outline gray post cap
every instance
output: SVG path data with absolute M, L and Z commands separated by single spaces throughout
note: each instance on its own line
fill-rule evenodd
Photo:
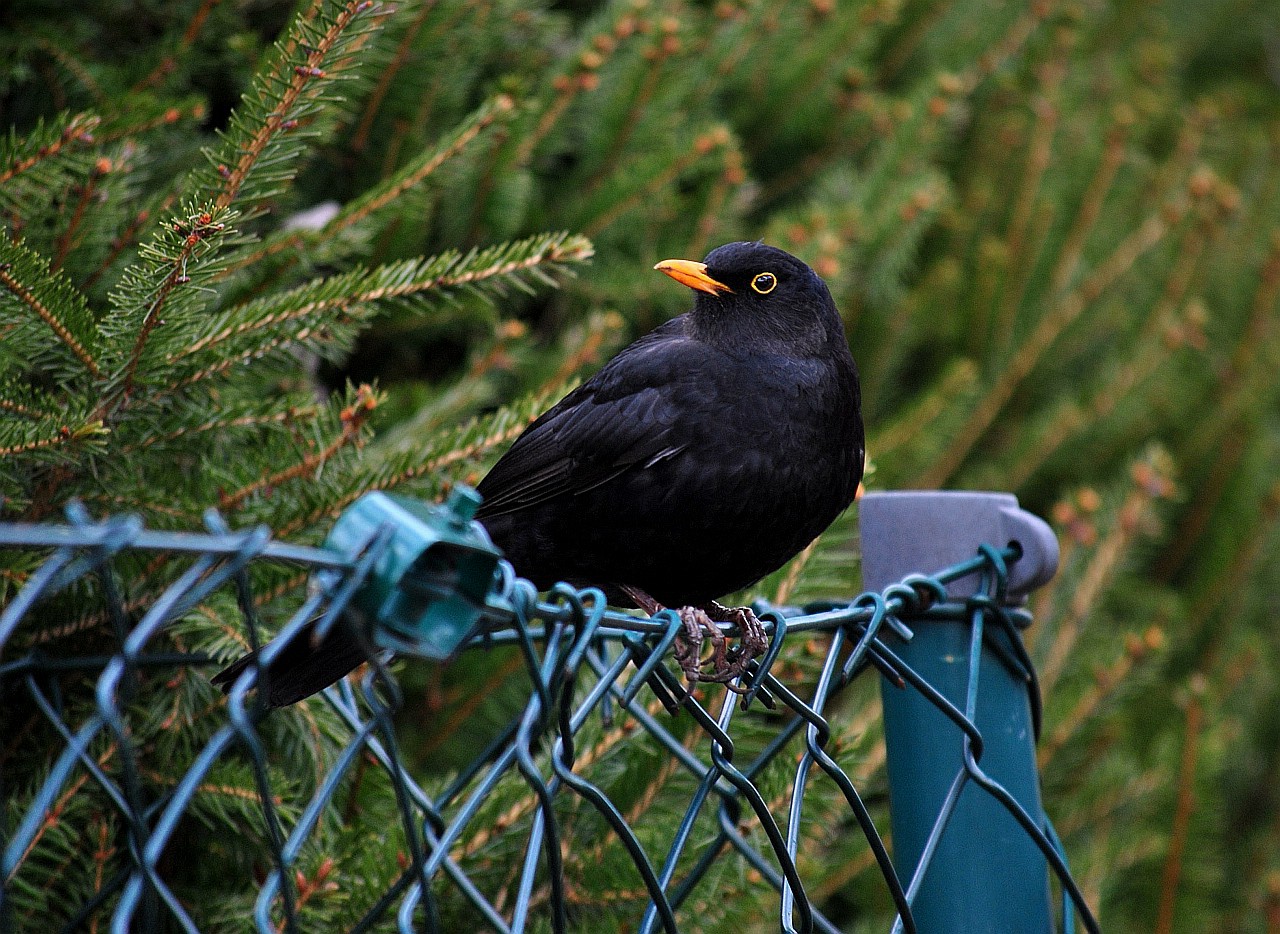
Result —
M 866 493 L 859 502 L 864 588 L 879 592 L 912 573 L 930 574 L 974 557 L 983 543 L 1002 548 L 1015 541 L 1022 549 L 1022 556 L 1009 566 L 1008 599 L 1016 603 L 1055 576 L 1060 552 L 1056 535 L 1044 520 L 1020 508 L 1016 497 L 1010 493 L 953 491 L 879 491 Z M 947 590 L 958 599 L 975 594 L 980 580 L 977 574 L 953 582 Z

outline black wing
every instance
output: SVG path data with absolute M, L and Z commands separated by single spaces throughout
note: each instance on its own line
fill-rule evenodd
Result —
M 683 451 L 684 445 L 671 436 L 681 408 L 677 384 L 689 381 L 702 351 L 684 336 L 683 318 L 676 318 L 629 346 L 594 376 L 533 422 L 477 486 L 484 500 L 477 517 L 482 519 L 512 513 L 556 498 L 586 492 L 633 468 L 647 466 Z

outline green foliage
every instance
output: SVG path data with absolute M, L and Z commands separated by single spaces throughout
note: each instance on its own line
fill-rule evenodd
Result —
M 47 520 L 73 495 L 99 514 L 136 511 L 157 527 L 191 528 L 214 505 L 236 526 L 265 521 L 280 537 L 314 541 L 361 491 L 393 487 L 431 498 L 480 471 L 540 410 L 627 339 L 686 307 L 688 297 L 648 267 L 666 257 L 696 258 L 724 240 L 762 237 L 804 257 L 831 283 L 862 370 L 873 486 L 1010 489 L 1060 527 L 1063 571 L 1033 602 L 1032 648 L 1046 684 L 1045 798 L 1106 930 L 1262 930 L 1276 908 L 1277 646 L 1272 588 L 1280 569 L 1280 493 L 1272 469 L 1280 450 L 1280 149 L 1275 6 L 1265 0 L 1093 2 L 648 0 L 547 5 L 526 0 L 410 0 L 390 6 L 330 0 L 237 4 L 190 0 L 168 4 L 26 4 L 0 12 L 0 225 L 0 518 Z M 505 659 L 477 654 L 448 670 L 408 668 L 407 757 L 444 779 L 455 762 L 435 750 L 472 747 L 520 693 Z M 395 873 L 398 840 L 372 839 L 393 813 L 388 789 L 353 781 L 349 805 L 307 864 L 307 918 L 320 929 L 352 917 Z M 191 814 L 214 853 L 184 888 L 212 924 L 238 929 L 249 897 L 226 880 L 251 878 L 261 831 L 247 806 L 253 778 L 228 766 Z M 888 898 L 829 787 L 806 805 L 805 879 L 849 929 L 884 928 Z M 593 724 L 590 776 L 629 808 L 649 844 L 665 838 L 690 789 L 644 743 Z M 34 918 L 96 885 L 77 841 L 122 839 L 89 798 L 71 799 L 29 862 L 22 906 Z M 215 695 L 197 671 L 134 712 L 141 742 L 164 759 L 163 788 L 208 736 Z M 634 925 L 638 882 L 588 808 L 566 817 L 579 905 Z M 857 589 L 854 514 L 755 591 L 785 602 L 846 595 Z M 280 786 L 306 791 L 323 772 L 342 730 L 315 704 L 267 720 Z M 457 855 L 506 886 L 533 803 L 516 782 L 498 794 Z M 729 862 L 682 914 L 707 931 L 773 917 L 777 899 L 743 865 Z M 834 716 L 843 763 L 874 802 L 884 783 L 874 692 L 857 687 Z M 95 645 L 107 623 L 89 590 L 55 600 L 22 645 Z M 232 604 L 213 600 L 172 629 L 174 644 L 228 658 L 243 648 Z M 11 820 L 48 767 L 34 726 L 2 747 Z M 297 605 L 304 581 L 278 568 L 255 582 L 269 624 Z M 142 607 L 180 568 L 164 561 L 121 574 L 131 607 Z M 799 684 L 814 674 L 803 644 L 780 662 Z M 32 568 L 16 558 L 0 575 L 0 603 Z M 285 219 L 331 200 L 336 203 L 309 227 Z M 771 728 L 746 718 L 744 749 Z M 564 275 L 595 246 L 595 263 L 575 279 Z M 788 777 L 764 779 L 780 809 Z M 70 711 L 91 704 L 67 684 Z

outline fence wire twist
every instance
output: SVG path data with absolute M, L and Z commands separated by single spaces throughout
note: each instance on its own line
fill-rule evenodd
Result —
M 401 874 L 368 907 L 354 931 L 395 923 L 399 930 L 441 930 L 440 890 L 451 885 L 495 932 L 527 931 L 543 901 L 554 931 L 570 928 L 556 796 L 574 794 L 596 809 L 625 848 L 649 900 L 638 931 L 679 931 L 677 914 L 716 862 L 736 853 L 778 893 L 782 931 L 838 931 L 809 899 L 797 864 L 805 799 L 817 771 L 835 784 L 865 837 L 898 912 L 895 929 L 915 931 L 910 905 L 961 791 L 970 782 L 1001 802 L 1039 847 L 1061 887 L 1063 927 L 1097 929 L 1045 819 L 1029 813 L 981 768 L 983 737 L 974 724 L 978 655 L 986 644 L 1029 687 L 1033 712 L 1040 705 L 1033 670 L 1021 646 L 1017 612 L 1001 605 L 1008 564 L 1018 551 L 985 548 L 970 561 L 835 606 L 767 609 L 759 614 L 770 634 L 770 651 L 752 664 L 746 693 L 715 690 L 699 701 L 666 664 L 681 625 L 674 612 L 643 619 L 608 610 L 601 591 L 560 585 L 542 599 L 503 562 L 501 587 L 515 614 L 510 623 L 473 639 L 469 648 L 517 645 L 531 683 L 523 712 L 441 792 L 431 795 L 411 777 L 398 753 L 392 717 L 402 699 L 396 680 L 376 654 L 362 680 L 346 679 L 323 694 L 350 731 L 335 763 L 292 821 L 283 811 L 260 728 L 267 713 L 252 689 L 259 672 L 251 667 L 231 686 L 222 722 L 174 784 L 158 791 L 141 779 L 148 766 L 130 736 L 138 674 L 215 664 L 203 654 L 173 651 L 158 638 L 167 626 L 228 587 L 233 591 L 252 646 L 263 642 L 249 570 L 257 562 L 282 562 L 311 571 L 316 585 L 280 632 L 285 638 L 320 618 L 320 630 L 340 623 L 342 611 L 371 570 L 388 536 L 375 536 L 359 553 L 348 555 L 273 541 L 266 529 L 233 532 L 211 511 L 206 534 L 147 531 L 133 516 L 94 522 L 73 506 L 67 525 L 0 525 L 0 548 L 49 551 L 0 612 L 0 699 L 24 695 L 65 744 L 22 814 L 7 813 L 0 831 L 0 930 L 18 930 L 12 899 L 49 815 L 89 780 L 102 788 L 124 824 L 126 867 L 102 883 L 89 903 L 70 907 L 69 931 L 108 915 L 115 931 L 201 928 L 165 878 L 163 857 L 206 776 L 225 755 L 247 757 L 269 839 L 269 867 L 255 901 L 254 921 L 259 931 L 300 930 L 298 862 L 345 778 L 361 763 L 376 762 L 391 782 L 409 851 Z M 964 752 L 921 863 L 904 885 L 856 786 L 827 749 L 832 732 L 823 714 L 837 693 L 870 667 L 903 690 L 916 691 L 955 724 Z M 592 717 L 614 722 L 627 717 L 693 777 L 696 788 L 665 852 L 648 852 L 614 800 L 577 770 L 576 737 Z M 501 909 L 450 853 L 500 783 L 517 774 L 537 800 L 513 897 Z M 63 658 L 26 646 L 20 635 L 42 601 L 86 579 L 96 582 L 114 631 L 112 650 Z M 883 635 L 910 640 L 909 622 L 930 616 L 971 621 L 970 709 L 957 708 L 900 659 Z M 189 556 L 187 569 L 142 610 L 125 606 L 115 562 L 131 551 Z M 772 671 L 788 639 L 829 633 L 819 676 L 804 699 Z M 735 749 L 734 720 L 754 704 L 790 711 L 760 752 L 746 759 Z M 796 762 L 785 826 L 778 823 L 756 781 L 770 764 L 789 756 Z M 58 679 L 70 671 L 96 679 L 94 711 L 79 725 L 65 722 Z M 639 699 L 646 689 L 671 713 L 690 716 L 706 737 L 697 747 L 684 742 Z M 949 601 L 947 585 L 972 574 L 985 580 L 976 597 Z M 719 832 L 708 844 L 693 840 L 695 822 L 714 808 Z M 120 750 L 116 769 L 109 770 L 90 751 L 104 735 Z M 759 823 L 766 846 L 742 831 L 748 814 Z M 262 652 L 266 663 L 283 638 Z

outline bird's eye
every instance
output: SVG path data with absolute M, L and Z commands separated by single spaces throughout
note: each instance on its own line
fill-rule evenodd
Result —
M 752 289 L 760 294 L 767 294 L 774 290 L 777 284 L 776 275 L 767 272 L 758 274 L 752 279 L 751 284 Z

